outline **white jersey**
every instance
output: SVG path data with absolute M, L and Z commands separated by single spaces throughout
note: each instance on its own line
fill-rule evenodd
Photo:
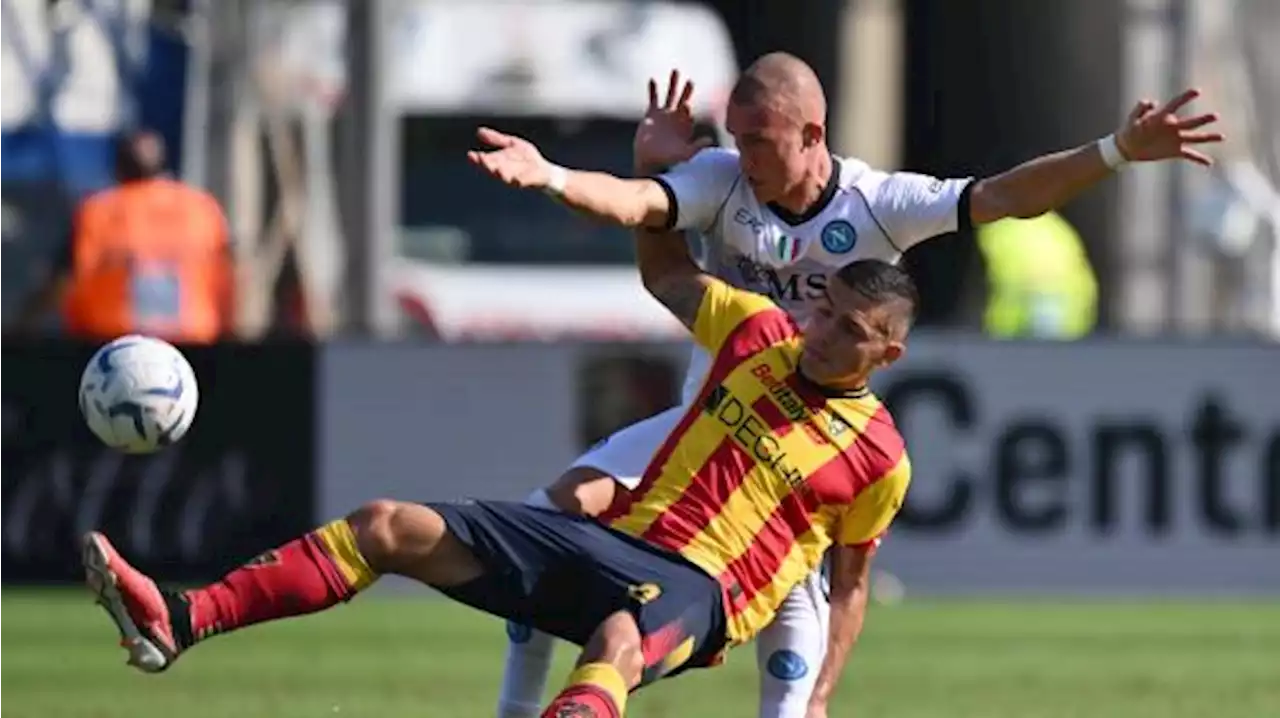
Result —
M 704 239 L 703 269 L 735 286 L 769 296 L 804 324 L 814 299 L 822 297 L 829 273 L 856 259 L 877 259 L 896 263 L 907 249 L 928 238 L 969 226 L 967 191 L 972 179 L 941 179 L 916 173 L 879 171 L 858 160 L 833 157 L 833 174 L 819 201 L 804 216 L 796 216 L 780 207 L 759 203 L 741 170 L 737 151 L 727 149 L 707 149 L 656 178 L 672 200 L 671 228 L 700 232 Z M 695 395 L 710 361 L 705 352 L 695 347 L 681 397 L 687 402 Z

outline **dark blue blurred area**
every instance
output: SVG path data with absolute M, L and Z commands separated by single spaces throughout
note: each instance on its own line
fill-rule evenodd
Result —
M 81 197 L 112 185 L 112 139 L 115 131 L 128 128 L 116 126 L 98 134 L 62 130 L 47 119 L 52 113 L 36 110 L 26 124 L 6 129 L 0 136 L 0 152 L 4 160 L 0 172 L 0 190 L 4 206 L 2 275 L 4 316 L 7 320 L 16 311 L 20 300 L 50 276 L 56 258 L 68 239 L 73 211 Z M 124 91 L 132 93 L 137 111 L 136 124 L 157 130 L 167 142 L 169 167 L 175 174 L 181 171 L 182 124 L 188 51 L 186 45 L 176 36 L 150 27 L 144 60 L 122 84 Z
M 110 133 L 81 133 L 65 131 L 44 120 L 38 111 L 29 123 L 19 127 L 6 129 L 0 139 L 0 150 L 4 158 L 0 179 L 5 183 L 58 183 L 74 198 L 112 184 Z M 186 80 L 187 48 L 176 36 L 150 28 L 145 58 L 137 74 L 124 84 L 126 88 L 132 87 L 138 113 L 136 124 L 154 129 L 164 137 L 169 149 L 170 168 L 177 173 L 181 166 L 182 120 Z

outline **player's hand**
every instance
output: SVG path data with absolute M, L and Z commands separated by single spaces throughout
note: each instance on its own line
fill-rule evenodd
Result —
M 690 103 L 694 87 L 692 81 L 685 81 L 682 86 L 679 70 L 673 70 L 670 75 L 664 98 L 660 103 L 657 81 L 650 79 L 648 85 L 648 107 L 635 135 L 633 147 L 634 161 L 637 168 L 646 171 L 658 171 L 687 160 L 700 150 L 712 144 L 709 138 L 693 139 L 694 121 Z
M 1124 126 L 1116 135 L 1117 147 L 1129 161 L 1153 161 L 1180 158 L 1206 166 L 1212 165 L 1212 159 L 1198 150 L 1196 146 L 1220 143 L 1224 138 L 1223 134 L 1202 129 L 1218 121 L 1219 117 L 1216 112 L 1180 117 L 1178 111 L 1200 96 L 1199 90 L 1188 89 L 1161 106 L 1150 100 L 1142 100 L 1134 107 Z
M 543 189 L 550 183 L 550 166 L 533 144 L 519 137 L 499 132 L 483 126 L 477 132 L 478 139 L 491 149 L 467 152 L 468 160 L 491 176 L 512 187 L 521 188 Z

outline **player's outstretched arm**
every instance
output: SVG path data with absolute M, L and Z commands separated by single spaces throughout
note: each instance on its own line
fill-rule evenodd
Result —
M 694 329 L 701 305 L 711 283 L 716 280 L 697 266 L 690 256 L 686 239 L 681 232 L 638 230 L 636 234 L 636 246 L 637 262 L 643 284 L 647 290 L 690 330 Z
M 862 629 L 870 590 L 870 569 L 874 549 L 870 547 L 838 546 L 831 548 L 831 609 L 828 647 L 809 704 L 807 718 L 826 718 L 828 704 L 847 661 L 848 656 Z
M 533 144 L 519 137 L 488 128 L 479 128 L 478 137 L 489 149 L 468 152 L 468 160 L 491 176 L 512 187 L 544 191 L 554 196 L 571 209 L 600 220 L 628 227 L 665 227 L 674 208 L 667 193 L 657 181 L 648 178 L 626 179 L 603 173 L 569 169 L 550 163 Z
M 1008 217 L 1031 218 L 1063 206 L 1079 194 L 1097 184 L 1127 163 L 1181 158 L 1208 167 L 1213 161 L 1196 147 L 1223 141 L 1223 134 L 1203 129 L 1219 120 L 1216 112 L 1180 117 L 1177 112 L 1199 96 L 1199 91 L 1192 89 L 1184 92 L 1160 106 L 1145 99 L 1135 106 L 1121 130 L 1101 140 L 1073 149 L 1038 157 L 995 176 L 978 181 L 973 188 L 970 199 L 970 213 L 973 223 L 985 223 Z

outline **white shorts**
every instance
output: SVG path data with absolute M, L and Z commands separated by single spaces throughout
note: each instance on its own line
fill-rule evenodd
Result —
M 825 575 L 819 571 L 811 574 L 787 595 L 773 620 L 755 639 L 757 660 L 760 678 L 758 718 L 804 718 L 828 644 L 830 612 L 829 591 Z
M 594 445 L 572 463 L 569 468 L 592 468 L 611 476 L 620 484 L 629 490 L 634 490 L 639 483 L 651 459 L 679 422 L 685 410 L 681 407 L 673 407 L 618 431 Z
M 681 406 L 671 408 L 619 430 L 597 443 L 571 463 L 569 468 L 592 468 L 609 475 L 628 490 L 634 490 L 639 483 L 650 461 L 662 444 L 674 430 L 689 403 L 697 396 L 710 365 L 710 355 L 699 346 L 693 345 L 681 394 Z

